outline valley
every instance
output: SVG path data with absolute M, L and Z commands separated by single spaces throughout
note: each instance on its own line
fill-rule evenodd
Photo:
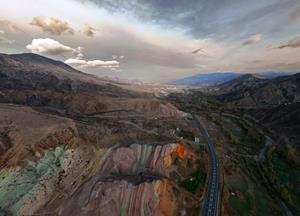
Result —
M 299 91 L 299 74 L 290 76 L 261 81 L 257 85 L 250 82 L 257 83 L 257 79 L 250 77 L 241 78 L 213 87 L 213 91 L 191 89 L 185 96 L 181 94 L 171 94 L 170 99 L 182 110 L 188 110 L 204 117 L 208 125 L 208 132 L 217 149 L 217 154 L 222 165 L 221 173 L 222 179 L 222 215 L 249 215 L 249 211 L 253 215 L 299 215 L 299 187 L 295 185 L 299 182 L 299 146 L 298 142 L 299 120 L 298 110 L 299 100 L 296 95 Z M 289 85 L 289 88 L 296 88 L 292 98 L 284 87 L 284 94 L 278 90 L 277 85 Z M 275 93 L 269 94 L 271 88 L 277 89 Z M 249 103 L 250 100 L 256 103 Z
M 95 0 L 0 0 L 0 216 L 300 216 L 300 0 Z
M 35 54 L 7 55 L 2 54 L 0 65 L 0 192 L 0 215 L 181 215 L 287 215 L 297 215 L 299 211 L 299 123 L 299 74 L 269 79 L 251 75 L 246 75 L 214 86 L 201 88 L 165 87 L 161 84 L 162 95 L 159 87 L 148 86 L 143 88 L 133 85 L 101 79 L 91 75 L 82 73 L 62 63 Z M 195 138 L 199 138 L 200 142 L 195 142 Z

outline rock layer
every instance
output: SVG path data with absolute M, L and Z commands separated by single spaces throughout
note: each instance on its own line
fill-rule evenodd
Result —
M 109 215 L 113 216 L 122 215 L 130 215 L 134 216 L 147 215 L 174 215 L 177 199 L 171 183 L 170 182 L 158 180 L 159 181 L 147 182 L 137 185 L 132 185 L 125 181 L 101 181 L 97 182 L 93 185 L 85 184 L 77 195 L 67 202 L 65 206 L 61 211 L 61 215 Z

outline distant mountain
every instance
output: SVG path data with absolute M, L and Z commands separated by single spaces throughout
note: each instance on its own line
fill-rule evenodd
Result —
M 200 86 L 198 87 L 213 86 L 219 85 L 221 84 L 245 75 L 245 74 L 231 72 L 228 72 L 224 73 L 207 73 L 199 74 L 179 79 L 172 82 L 170 84 L 178 85 L 191 86 Z M 272 72 L 267 72 L 255 73 L 254 75 L 260 76 L 267 79 L 272 79 L 280 76 L 291 75 L 297 73 L 295 72 L 274 72 L 270 71 Z
M 223 94 L 235 91 L 238 91 L 249 88 L 252 88 L 261 84 L 269 80 L 261 76 L 252 74 L 246 74 L 244 75 L 240 76 L 237 78 L 221 84 L 217 86 L 217 91 Z
M 236 78 L 240 76 L 240 74 L 234 73 L 207 73 L 203 74 L 199 74 L 192 76 L 176 80 L 170 83 L 173 84 L 177 85 L 196 86 L 208 86 L 217 85 L 231 80 Z
M 223 94 L 221 93 L 217 98 L 222 101 L 230 105 L 244 107 L 252 107 L 277 106 L 283 104 L 289 104 L 293 103 L 300 102 L 300 73 L 295 74 L 287 76 L 283 76 L 268 80 L 262 81 L 256 79 L 252 79 L 256 84 L 251 85 L 247 88 L 234 88 L 230 91 Z M 240 82 L 239 86 L 241 86 L 243 82 Z M 237 79 L 234 83 L 238 83 Z
M 258 75 L 268 79 L 271 79 L 282 76 L 293 75 L 297 73 L 298 72 L 284 72 L 269 71 L 265 72 L 258 73 L 255 75 Z

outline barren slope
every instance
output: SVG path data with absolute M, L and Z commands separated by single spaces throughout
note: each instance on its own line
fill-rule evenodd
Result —
M 105 81 L 80 72 L 60 62 L 32 54 L 0 55 L 0 205 L 0 215 L 32 215 L 36 214 L 57 215 L 142 215 L 178 215 L 187 213 L 198 214 L 199 200 L 203 193 L 206 176 L 207 160 L 206 154 L 197 152 L 192 140 L 196 134 L 190 123 L 184 119 L 185 114 L 172 105 L 159 99 L 148 93 L 139 92 L 113 82 Z

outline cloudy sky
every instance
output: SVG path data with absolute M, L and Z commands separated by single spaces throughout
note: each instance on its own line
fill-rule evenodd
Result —
M 145 81 L 167 81 L 186 76 L 203 72 L 230 71 L 240 72 L 281 71 L 300 71 L 300 0 L 145 0 L 53 0 L 49 1 L 41 0 L 0 0 L 0 53 L 15 53 L 32 52 L 60 60 L 83 71 L 101 76 L 119 77 L 125 79 L 137 79 Z

